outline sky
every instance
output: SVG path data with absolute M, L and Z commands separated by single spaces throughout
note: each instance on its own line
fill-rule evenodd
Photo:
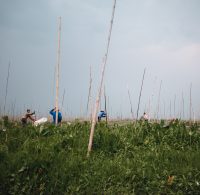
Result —
M 92 106 L 94 104 L 101 79 L 102 59 L 105 54 L 113 4 L 113 0 L 24 0 L 0 0 L 0 104 L 0 111 L 2 115 L 5 102 L 7 71 L 10 62 L 10 71 L 6 104 L 6 114 L 22 115 L 28 108 L 36 111 L 37 116 L 48 116 L 50 109 L 55 106 L 55 67 L 57 63 L 58 33 L 58 19 L 61 15 L 62 26 L 61 31 L 60 85 L 59 92 L 59 107 L 65 117 L 84 117 L 87 112 L 87 102 L 89 87 L 90 65 L 92 72 Z M 156 0 L 117 0 L 111 40 L 105 74 L 104 82 L 108 113 L 111 118 L 121 117 L 126 118 L 131 118 L 131 111 L 130 100 L 135 117 L 137 109 L 142 77 L 145 67 L 146 71 L 141 98 L 139 115 L 146 111 L 151 117 L 166 118 L 177 117 L 190 118 L 190 88 L 191 86 L 192 118 L 200 118 L 200 79 L 199 75 L 200 69 L 200 14 L 199 10 L 200 0 L 170 0 L 166 1 Z M 104 98 L 102 98 L 100 109 L 104 109 Z M 128 89 L 131 95 L 129 101 Z

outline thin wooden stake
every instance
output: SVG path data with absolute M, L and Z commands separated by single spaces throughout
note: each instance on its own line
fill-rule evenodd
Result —
M 107 117 L 109 122 L 110 116 L 109 118 L 110 114 L 110 105 L 109 96 L 107 96 L 107 103 L 108 101 L 107 106 L 108 109 L 106 110 L 109 110 L 109 113 L 107 113 Z
M 160 96 L 162 84 L 162 80 L 161 79 L 159 90 L 158 100 L 157 111 L 157 120 L 158 120 L 160 108 Z
M 61 31 L 61 17 L 59 17 L 59 23 L 58 38 L 58 46 L 57 61 L 56 76 L 56 126 L 58 123 L 58 116 L 59 102 L 58 103 L 59 99 L 58 101 L 59 97 L 59 77 L 60 61 L 60 47 Z
M 5 117 L 6 112 L 5 114 L 6 110 L 6 106 L 7 98 L 8 89 L 8 85 L 10 73 L 10 64 L 11 64 L 9 61 L 8 70 L 6 83 L 6 87 L 5 98 L 4 105 L 3 114 Z
M 153 118 L 154 122 L 156 118 L 156 114 L 155 109 L 153 109 L 154 100 L 155 94 L 155 88 L 157 80 L 157 76 L 155 76 L 153 83 L 153 87 L 154 85 L 152 92 L 152 93 L 150 97 L 149 104 L 149 119 L 152 118 Z M 150 116 L 151 114 L 152 116 L 153 117 Z
M 146 69 L 145 67 L 142 79 L 141 87 L 139 97 L 137 110 L 136 121 L 138 120 L 139 109 L 140 105 L 141 96 L 142 92 L 144 79 L 146 70 Z
M 55 99 L 55 91 L 56 87 L 55 89 L 56 83 L 56 74 L 57 64 L 55 64 L 54 69 L 53 76 L 54 74 L 53 79 L 53 84 L 52 93 L 52 97 L 51 104 L 53 105 L 55 102 L 54 103 Z
M 190 123 L 192 120 L 192 82 L 190 85 Z
M 111 19 L 109 32 L 107 45 L 106 50 L 106 51 L 105 55 L 103 59 L 102 66 L 101 78 L 99 90 L 98 95 L 96 100 L 96 104 L 94 110 L 92 119 L 92 123 L 90 132 L 90 136 L 89 140 L 87 156 L 89 157 L 92 147 L 94 132 L 94 130 L 96 122 L 96 118 L 97 112 L 99 108 L 99 103 L 101 96 L 103 81 L 104 79 L 105 69 L 107 61 L 109 48 L 110 42 L 112 31 L 113 22 L 114 18 L 116 4 L 116 0 L 114 0 L 113 11 L 112 10 L 112 15 Z
M 176 118 L 176 94 L 174 97 L 174 118 Z
M 16 99 L 15 99 L 13 104 L 12 105 L 12 119 L 14 122 L 15 118 L 15 109 L 16 103 Z
M 134 116 L 132 103 L 130 93 L 128 86 L 127 85 L 128 94 L 130 106 L 131 108 L 131 112 L 132 120 L 134 120 Z
M 107 110 L 107 103 L 106 96 L 105 85 L 104 88 L 104 97 L 105 103 L 104 107 L 106 115 L 106 125 L 108 123 Z
M 182 117 L 184 120 L 185 116 L 185 112 L 184 109 L 185 111 L 184 104 L 184 95 L 182 91 Z
M 92 83 L 92 79 L 91 66 L 90 67 L 90 75 L 89 88 L 88 96 L 87 103 L 87 111 L 86 115 L 87 117 L 89 110 L 90 105 L 91 107 L 91 91 Z

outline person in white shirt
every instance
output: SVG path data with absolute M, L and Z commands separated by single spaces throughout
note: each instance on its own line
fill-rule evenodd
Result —
M 143 116 L 141 116 L 140 120 L 143 120 L 148 121 L 149 119 L 148 115 L 144 112 Z

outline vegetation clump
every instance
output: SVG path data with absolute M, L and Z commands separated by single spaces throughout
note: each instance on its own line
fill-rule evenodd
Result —
M 9 121 L 6 127 L 6 131 L 0 131 L 0 194 L 198 194 L 200 190 L 200 133 L 198 124 L 189 125 L 184 122 L 177 121 L 166 126 L 164 120 L 160 123 L 137 122 L 137 124 L 128 123 L 123 125 L 116 123 L 107 125 L 102 122 L 96 125 L 92 154 L 86 158 L 89 135 L 90 124 L 86 122 L 75 122 L 70 124 L 64 123 L 58 127 L 48 124 L 38 127 L 34 127 L 30 125 L 23 127 L 19 124 Z

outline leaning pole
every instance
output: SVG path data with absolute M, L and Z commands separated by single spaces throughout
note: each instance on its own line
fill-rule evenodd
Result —
M 88 147 L 87 156 L 89 156 L 92 148 L 93 139 L 95 126 L 96 124 L 96 117 L 99 106 L 99 104 L 101 96 L 103 83 L 105 71 L 105 69 L 107 61 L 109 48 L 111 38 L 113 22 L 114 18 L 116 4 L 116 0 L 114 0 L 114 3 L 112 13 L 111 19 L 109 32 L 107 45 L 106 50 L 106 51 L 105 55 L 103 59 L 102 66 L 101 78 L 100 85 L 96 101 L 96 103 L 92 117 L 92 123 L 91 127 L 89 140 Z
M 140 91 L 138 103 L 137 110 L 136 119 L 136 123 L 138 119 L 139 110 L 140 106 L 140 102 L 142 93 L 144 78 L 145 76 L 146 69 L 145 67 L 143 74 L 141 86 Z

